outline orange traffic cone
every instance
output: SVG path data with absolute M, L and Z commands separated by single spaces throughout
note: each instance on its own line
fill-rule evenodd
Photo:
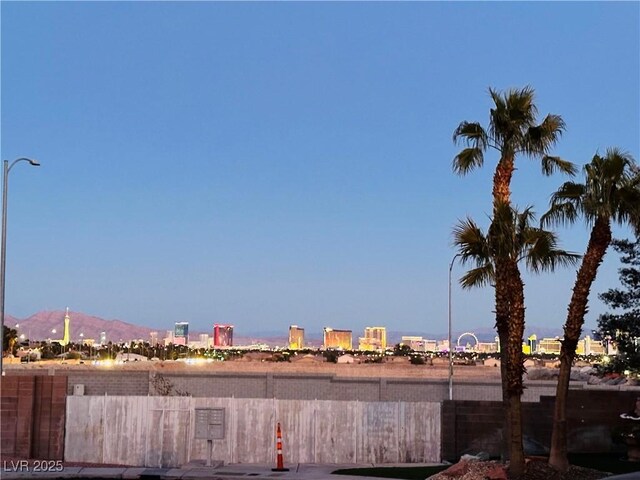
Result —
M 282 436 L 280 424 L 278 421 L 276 432 L 276 443 L 277 457 L 276 468 L 273 468 L 272 471 L 289 471 L 289 469 L 284 467 L 283 455 L 282 450 Z

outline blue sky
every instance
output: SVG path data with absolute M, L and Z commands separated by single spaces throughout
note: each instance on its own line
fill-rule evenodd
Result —
M 233 322 L 239 335 L 260 331 L 284 331 L 292 322 L 317 332 L 324 326 L 361 330 L 368 325 L 386 325 L 390 330 L 445 332 L 447 319 L 447 273 L 453 252 L 451 231 L 457 220 L 469 216 L 486 225 L 495 157 L 489 156 L 485 168 L 460 179 L 452 173 L 451 162 L 458 149 L 450 137 L 461 120 L 487 121 L 490 104 L 487 88 L 535 87 L 540 114 L 562 114 L 569 128 L 554 153 L 582 165 L 597 151 L 615 145 L 640 157 L 640 6 L 637 2 L 337 3 L 2 2 L 2 159 L 34 156 L 43 166 L 17 165 L 10 178 L 6 313 L 23 318 L 39 310 L 63 308 L 165 329 L 177 321 L 190 321 L 192 330 L 207 330 L 215 322 Z M 527 324 L 549 327 L 562 325 L 576 271 L 526 279 Z M 543 178 L 536 163 L 522 157 L 513 184 L 514 202 L 544 212 L 550 194 L 565 178 Z M 465 292 L 453 287 L 454 328 L 459 331 L 494 325 L 491 289 Z M 595 294 L 617 284 L 618 258 L 609 252 L 595 286 L 586 325 L 593 326 L 604 308 Z M 560 231 L 564 247 L 581 253 L 586 247 L 587 229 L 580 224 Z

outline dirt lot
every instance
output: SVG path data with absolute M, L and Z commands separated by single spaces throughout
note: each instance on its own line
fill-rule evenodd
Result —
M 433 365 L 413 365 L 403 362 L 393 362 L 381 364 L 341 364 L 313 362 L 305 362 L 232 361 L 191 364 L 181 361 L 129 362 L 120 364 L 104 365 L 94 365 L 88 362 L 67 361 L 63 363 L 59 361 L 42 361 L 29 364 L 7 363 L 5 367 L 8 375 L 17 370 L 93 370 L 153 371 L 190 372 L 231 372 L 298 373 L 337 374 L 337 376 L 356 377 L 393 377 L 448 378 L 448 366 L 445 362 Z M 500 379 L 500 368 L 485 366 L 468 366 L 454 365 L 454 377 L 461 379 Z

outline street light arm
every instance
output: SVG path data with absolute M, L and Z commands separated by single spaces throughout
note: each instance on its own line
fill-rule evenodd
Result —
M 28 158 L 26 157 L 22 157 L 15 160 L 9 165 L 7 169 L 7 174 L 16 163 L 23 161 L 30 163 L 30 165 L 35 166 L 40 166 L 40 164 L 37 160 Z M 9 161 L 5 160 L 7 164 L 8 162 Z
M 460 257 L 461 255 L 462 254 L 459 253 L 455 254 L 450 263 L 449 268 L 449 272 L 451 273 L 456 259 Z

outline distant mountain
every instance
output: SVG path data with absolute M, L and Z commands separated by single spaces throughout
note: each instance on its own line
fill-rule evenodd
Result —
M 80 333 L 86 339 L 94 339 L 98 343 L 101 332 L 106 332 L 107 341 L 117 342 L 138 339 L 149 340 L 152 329 L 135 325 L 118 320 L 107 320 L 80 312 L 69 311 L 70 321 L 70 339 L 75 342 L 80 340 Z M 65 311 L 41 311 L 25 319 L 18 319 L 8 316 L 6 318 L 6 325 L 15 328 L 15 324 L 19 324 L 18 333 L 23 334 L 32 340 L 63 339 Z M 159 338 L 164 337 L 164 331 L 159 331 Z

